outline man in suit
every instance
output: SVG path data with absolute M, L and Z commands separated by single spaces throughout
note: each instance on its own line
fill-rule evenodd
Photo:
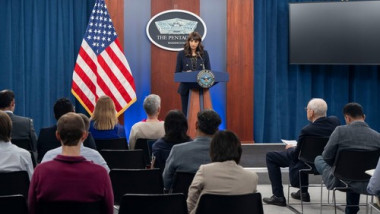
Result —
M 290 182 L 293 187 L 299 187 L 300 180 L 299 177 L 299 170 L 306 168 L 305 164 L 297 159 L 300 151 L 300 145 L 306 136 L 329 137 L 334 130 L 336 126 L 340 125 L 340 122 L 338 118 L 334 116 L 326 117 L 327 108 L 327 104 L 323 99 L 315 98 L 310 100 L 306 108 L 307 118 L 311 123 L 303 128 L 298 138 L 298 142 L 296 148 L 289 145 L 286 146 L 286 151 L 280 152 L 268 152 L 266 156 L 266 161 L 269 177 L 271 182 L 273 195 L 269 198 L 263 198 L 264 203 L 282 206 L 286 206 L 286 201 L 283 190 L 280 167 L 289 167 L 289 174 Z M 302 195 L 303 201 L 310 202 L 310 196 L 306 186 L 297 192 L 291 194 L 292 198 L 300 200 Z M 301 174 L 301 183 L 303 187 L 308 185 L 308 174 Z
M 315 160 L 315 166 L 319 173 L 321 173 L 324 183 L 328 189 L 333 189 L 334 187 L 343 185 L 338 179 L 334 177 L 332 168 L 337 154 L 341 149 L 349 149 L 372 150 L 380 149 L 380 134 L 369 127 L 367 123 L 364 122 L 365 116 L 361 105 L 357 103 L 347 103 L 343 110 L 344 117 L 347 125 L 337 127 L 331 136 L 321 156 L 317 156 Z M 347 205 L 359 205 L 360 197 L 360 193 L 366 193 L 366 188 L 369 182 L 351 182 L 350 186 L 353 191 L 346 192 L 346 201 Z M 345 214 L 353 214 L 359 211 L 359 206 L 347 206 L 345 210 Z
M 14 114 L 15 106 L 15 95 L 13 91 L 11 90 L 6 89 L 1 91 L 0 92 L 0 109 L 8 114 L 12 121 L 12 127 L 13 125 L 11 137 L 13 139 L 27 139 L 30 141 L 31 145 L 31 149 L 35 158 L 37 157 L 37 148 L 36 144 L 37 138 L 34 128 L 33 121 L 32 119 L 20 116 Z
M 221 118 L 215 111 L 211 110 L 205 110 L 198 113 L 197 117 L 196 128 L 196 138 L 192 141 L 185 143 L 174 145 L 167 159 L 165 167 L 163 174 L 164 185 L 165 189 L 169 190 L 172 184 L 174 175 L 176 171 L 189 172 L 195 173 L 198 169 L 201 164 L 205 164 L 210 163 L 209 149 L 212 137 L 217 130 L 218 132 L 218 128 L 221 123 Z
M 61 144 L 56 137 L 56 135 L 57 125 L 53 125 L 53 126 L 41 129 L 40 132 L 37 144 L 38 154 L 38 162 L 41 162 L 46 152 L 61 146 Z M 74 107 L 69 99 L 65 98 L 61 98 L 56 101 L 56 102 L 54 106 L 54 111 L 55 119 L 58 121 L 59 118 L 63 115 L 70 112 L 74 112 Z M 84 142 L 84 146 L 94 149 L 96 149 L 95 141 L 94 140 L 91 134 L 89 134 L 87 138 Z

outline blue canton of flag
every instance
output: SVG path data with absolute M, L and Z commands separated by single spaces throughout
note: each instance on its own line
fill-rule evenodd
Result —
M 117 35 L 107 10 L 107 7 L 104 0 L 96 2 L 91 14 L 87 30 L 85 34 L 84 38 L 96 54 L 100 53 L 114 41 L 117 37 Z

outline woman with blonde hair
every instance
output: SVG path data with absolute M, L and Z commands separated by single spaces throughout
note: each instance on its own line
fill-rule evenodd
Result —
M 124 138 L 126 137 L 124 127 L 118 123 L 118 119 L 117 119 L 115 107 L 114 103 L 110 97 L 106 96 L 101 96 L 98 100 L 95 106 L 95 109 L 91 118 L 89 131 L 95 139 L 107 139 Z

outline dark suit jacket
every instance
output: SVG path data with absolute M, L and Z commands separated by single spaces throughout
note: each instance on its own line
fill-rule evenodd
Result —
M 37 144 L 38 152 L 38 162 L 40 162 L 47 151 L 54 149 L 61 146 L 61 143 L 57 140 L 56 135 L 57 126 L 55 124 L 54 126 L 46 128 L 41 128 Z M 94 149 L 96 149 L 96 147 L 95 142 L 90 132 L 87 138 L 84 142 L 84 146 Z
M 294 160 L 298 160 L 298 156 L 300 151 L 301 145 L 305 136 L 313 136 L 324 137 L 329 138 L 331 134 L 340 123 L 339 119 L 335 116 L 331 116 L 327 117 L 323 117 L 319 118 L 312 123 L 309 124 L 302 129 L 297 141 L 298 142 L 296 147 L 293 151 L 288 149 L 294 159 Z
M 205 69 L 210 70 L 211 68 L 210 63 L 209 56 L 207 51 L 204 51 L 204 53 L 202 56 L 202 58 L 198 56 L 197 59 L 197 64 L 195 70 L 192 69 L 191 57 L 186 57 L 184 52 L 183 50 L 179 52 L 178 51 L 176 66 L 176 71 L 174 72 L 181 72 L 191 70 L 195 71 L 196 70 L 202 70 L 203 68 L 203 63 L 205 68 Z M 189 91 L 189 87 L 182 83 L 180 83 L 179 87 L 177 92 L 181 94 L 182 95 L 187 95 Z
M 29 118 L 25 117 L 22 117 L 9 112 L 6 113 L 10 116 L 10 117 L 12 121 L 12 129 L 11 138 L 14 139 L 30 139 L 32 151 L 36 158 L 37 147 L 36 145 L 37 139 L 37 138 L 33 124 L 33 120 Z

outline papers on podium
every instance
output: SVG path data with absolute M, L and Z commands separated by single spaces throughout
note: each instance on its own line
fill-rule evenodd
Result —
M 281 139 L 281 141 L 285 144 L 293 146 L 297 146 L 297 141 L 295 140 L 289 140 Z

